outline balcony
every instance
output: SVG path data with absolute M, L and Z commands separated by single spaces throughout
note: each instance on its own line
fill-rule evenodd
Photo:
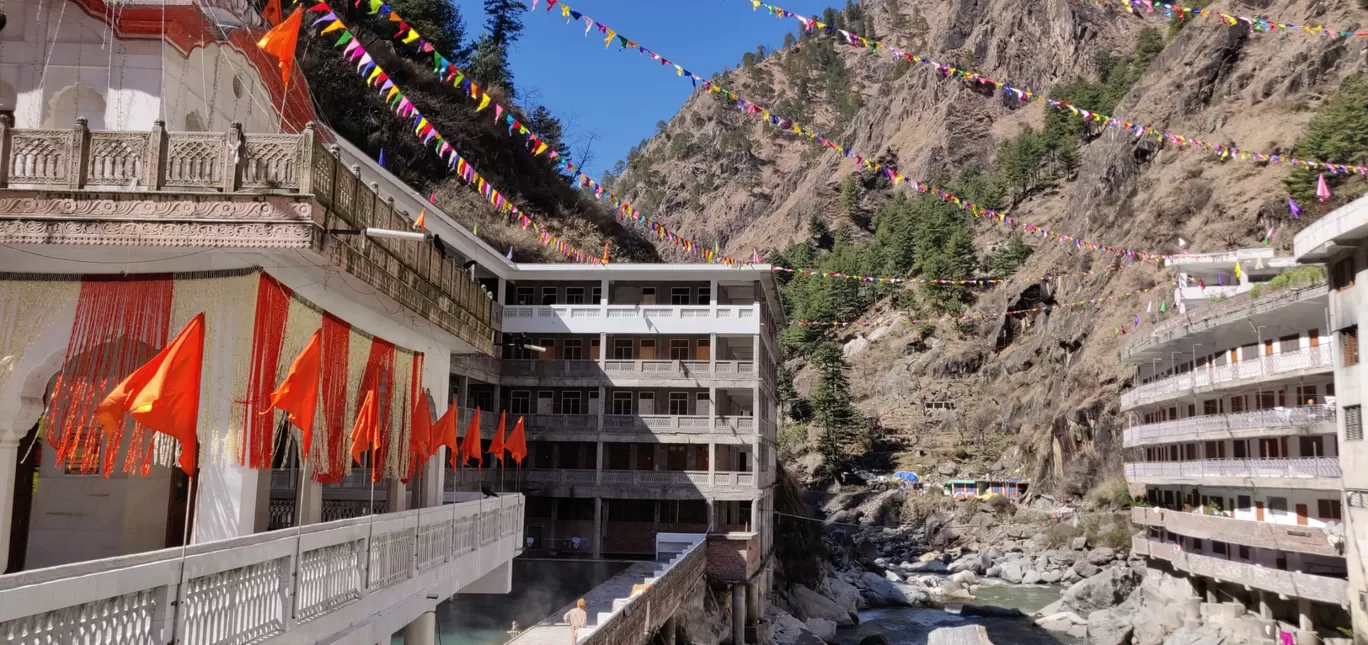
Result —
M 1368 199 L 1360 198 L 1323 216 L 1310 224 L 1294 237 L 1294 254 L 1301 263 L 1323 262 L 1342 250 L 1348 250 L 1356 242 L 1368 237 Z
M 1265 287 L 1258 298 L 1251 297 L 1247 288 L 1237 286 L 1225 287 L 1188 287 L 1180 289 L 1186 302 L 1201 298 L 1209 299 L 1219 295 L 1230 295 L 1225 299 L 1207 302 L 1199 307 L 1189 306 L 1187 315 L 1172 313 L 1169 318 L 1156 324 L 1148 333 L 1137 338 L 1123 348 L 1120 353 L 1123 360 L 1141 363 L 1154 359 L 1166 360 L 1173 358 L 1168 352 L 1175 350 L 1190 352 L 1194 343 L 1206 347 L 1230 346 L 1233 335 L 1244 334 L 1247 342 L 1256 343 L 1259 335 L 1247 325 L 1254 316 L 1260 318 L 1258 324 L 1298 328 L 1303 321 L 1322 321 L 1328 301 L 1326 284 L 1322 283 L 1303 287 L 1270 291 Z
M 159 126 L 150 132 L 90 132 L 80 118 L 72 130 L 16 130 L 0 120 L 0 189 L 6 189 L 0 204 L 0 243 L 24 245 L 231 249 L 271 253 L 289 250 L 312 252 L 317 264 L 332 264 L 481 352 L 493 352 L 492 303 L 455 259 L 439 257 L 432 245 L 351 235 L 328 235 L 327 230 L 367 228 L 408 229 L 409 218 L 395 210 L 392 198 L 381 196 L 378 184 L 363 184 L 356 168 L 345 168 L 338 149 L 319 140 L 310 124 L 302 134 L 244 134 L 238 125 L 227 133 L 167 132 Z
M 1330 544 L 1329 536 L 1324 528 L 1299 525 L 1288 525 L 1257 521 L 1242 520 L 1216 515 L 1210 515 L 1154 508 L 1137 508 L 1132 508 L 1132 520 L 1135 524 L 1161 527 L 1173 533 L 1194 538 L 1217 541 L 1254 547 L 1335 557 L 1343 557 L 1343 553 Z
M 603 415 L 603 425 L 599 426 L 598 414 L 529 414 L 524 416 L 526 429 L 531 439 L 555 438 L 538 436 L 534 433 L 545 431 L 577 431 L 587 433 L 603 432 L 613 434 L 646 433 L 707 435 L 712 434 L 723 436 L 754 434 L 756 427 L 754 417 L 711 417 L 700 415 Z M 495 417 L 487 414 L 486 419 Z
M 481 484 L 513 486 L 532 484 L 542 489 L 542 494 L 548 494 L 546 487 L 575 487 L 576 494 L 646 498 L 659 497 L 663 492 L 670 499 L 696 499 L 703 495 L 750 499 L 758 488 L 756 474 L 752 472 L 706 471 L 561 469 L 526 468 L 499 473 L 494 469 L 478 469 L 464 468 L 454 473 L 448 472 L 447 491 L 475 489 Z
M 760 333 L 761 318 L 759 305 L 704 305 L 690 306 L 650 305 L 606 305 L 505 306 L 503 310 L 503 332 L 508 333 L 605 333 L 632 334 L 679 334 L 718 333 L 751 335 Z
M 655 384 L 676 384 L 717 383 L 721 385 L 753 384 L 757 376 L 755 361 L 663 360 L 572 360 L 500 359 L 478 356 L 460 355 L 454 358 L 453 369 L 458 373 L 472 376 L 488 382 L 513 386 L 604 386 L 637 387 Z
M 521 549 L 524 501 L 521 495 L 502 495 L 496 498 L 304 526 L 299 530 L 279 531 L 0 576 L 0 633 L 23 642 L 216 643 L 288 643 L 329 642 L 346 631 L 395 631 L 376 617 L 404 608 L 415 595 L 436 592 L 445 597 L 508 565 Z
M 1288 458 L 1284 459 L 1231 459 L 1130 463 L 1125 464 L 1125 476 L 1129 482 L 1141 484 L 1183 484 L 1221 486 L 1247 486 L 1254 485 L 1325 490 L 1335 490 L 1341 486 L 1341 472 L 1338 458 Z
M 1193 391 L 1225 384 L 1276 376 L 1294 376 L 1304 372 L 1328 372 L 1333 370 L 1335 343 L 1327 341 L 1316 347 L 1303 348 L 1295 351 L 1257 357 L 1252 360 L 1207 367 L 1200 367 L 1193 371 L 1140 385 L 1122 394 L 1121 402 L 1122 410 L 1131 409 L 1141 405 L 1177 398 Z
M 1343 579 L 1266 567 L 1217 557 L 1184 552 L 1175 545 L 1149 539 L 1142 535 L 1132 537 L 1132 552 L 1171 562 L 1174 568 L 1192 574 L 1284 595 L 1290 598 L 1302 598 L 1339 606 L 1348 606 L 1348 582 Z
M 1226 439 L 1237 439 L 1290 434 L 1334 434 L 1336 430 L 1336 409 L 1325 404 L 1287 408 L 1270 409 L 1234 414 L 1205 415 L 1135 426 L 1124 431 L 1124 447 L 1131 447 L 1154 444 Z

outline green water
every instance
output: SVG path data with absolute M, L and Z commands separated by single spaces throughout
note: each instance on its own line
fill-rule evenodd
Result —
M 958 615 L 958 606 L 945 609 L 913 608 L 882 608 L 860 612 L 860 624 L 854 627 L 838 630 L 836 645 L 857 645 L 866 635 L 883 634 L 894 645 L 925 645 L 930 632 L 938 628 L 978 624 L 985 626 L 992 642 L 1007 645 L 1076 645 L 1082 642 L 1068 636 L 1048 632 L 1034 625 L 1032 617 L 1010 618 L 967 616 Z M 976 598 L 971 604 L 1016 608 L 1029 615 L 1059 598 L 1061 587 L 1046 585 L 985 585 L 974 591 Z

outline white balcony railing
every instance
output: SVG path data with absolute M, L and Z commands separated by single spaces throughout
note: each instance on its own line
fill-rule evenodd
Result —
M 614 486 L 691 487 L 703 490 L 722 488 L 753 488 L 756 484 L 755 474 L 747 472 L 670 471 L 666 470 L 606 470 L 598 471 L 591 469 L 528 469 L 521 477 L 526 481 L 547 484 L 564 484 L 591 485 L 596 483 Z
M 1334 368 L 1334 342 L 1327 341 L 1316 347 L 1312 347 L 1215 366 L 1204 366 L 1190 372 L 1145 383 L 1122 394 L 1122 409 L 1128 409 L 1140 405 L 1171 398 L 1173 394 L 1199 388 L 1241 380 L 1273 375 L 1294 373 L 1299 371 L 1319 368 L 1328 371 Z
M 1259 459 L 1229 459 L 1159 462 L 1126 463 L 1125 468 L 1126 478 L 1134 482 L 1141 479 L 1180 478 L 1254 478 L 1295 479 L 1341 478 L 1341 471 L 1338 458 L 1313 458 Z
M 1335 408 L 1327 405 L 1312 405 L 1287 408 L 1277 408 L 1233 414 L 1205 415 L 1135 426 L 1124 431 L 1124 445 L 1128 447 L 1141 444 L 1164 443 L 1186 440 L 1197 440 L 1227 438 L 1233 435 L 1264 429 L 1286 432 L 1292 429 L 1323 425 L 1325 433 L 1333 433 L 1336 417 Z
M 1242 519 L 1200 512 L 1187 512 L 1151 507 L 1134 507 L 1132 511 L 1132 523 L 1141 526 L 1158 526 L 1176 534 L 1206 540 L 1214 540 L 1233 544 L 1335 557 L 1343 556 L 1324 527 Z
M 700 333 L 699 323 L 706 323 L 707 329 L 700 330 L 727 333 L 758 333 L 761 320 L 759 305 L 641 305 L 505 305 L 503 312 L 503 331 L 507 333 L 534 332 L 566 332 L 575 333 L 600 332 L 637 333 Z
M 1142 535 L 1133 536 L 1131 552 L 1169 561 L 1178 569 L 1195 575 L 1246 586 L 1295 598 L 1305 598 L 1333 605 L 1348 606 L 1348 581 L 1341 578 L 1284 570 L 1218 557 L 1183 551 L 1174 544 L 1149 539 Z
M 523 497 L 512 495 L 321 524 L 127 556 L 116 557 L 0 576 L 0 631 L 9 643 L 276 643 L 321 642 L 391 607 L 394 603 L 438 585 L 459 590 L 517 556 L 523 528 Z

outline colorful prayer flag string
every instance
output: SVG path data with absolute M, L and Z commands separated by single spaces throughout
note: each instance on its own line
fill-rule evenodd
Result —
M 1271 33 L 1277 31 L 1300 31 L 1313 36 L 1330 39 L 1341 39 L 1355 37 L 1368 37 L 1368 32 L 1349 30 L 1339 30 L 1321 25 L 1304 25 L 1292 23 L 1281 23 L 1262 18 L 1229 14 L 1212 9 L 1184 6 L 1159 0 L 1121 0 L 1117 3 L 1126 13 L 1139 14 L 1141 9 L 1146 14 L 1155 13 L 1155 7 L 1162 8 L 1165 19 L 1175 18 L 1187 20 L 1195 16 L 1215 18 L 1228 26 L 1245 25 L 1251 34 L 1260 33 Z M 1108 6 L 1112 3 L 1107 0 L 1096 0 L 1100 5 Z
M 914 278 L 857 275 L 835 272 L 777 266 L 770 266 L 771 272 L 796 274 L 814 277 L 841 279 L 860 282 L 898 284 L 906 283 L 975 286 L 1002 285 L 1008 283 L 1046 281 L 1055 281 L 1066 278 L 1094 276 L 1117 271 L 1139 265 L 1139 263 L 1129 263 L 1082 272 L 1055 274 L 1047 274 L 1037 277 L 998 279 L 987 278 L 958 280 Z
M 790 119 L 778 116 L 766 108 L 689 71 L 682 66 L 627 38 L 620 33 L 556 0 L 547 0 L 547 11 L 558 5 L 567 21 L 583 21 L 587 24 L 586 33 L 593 28 L 606 35 L 605 44 L 611 44 L 616 37 L 622 49 L 632 48 L 660 62 L 662 66 L 672 66 L 678 76 L 687 78 L 696 85 L 701 83 L 707 91 L 720 94 L 736 103 L 736 108 L 749 116 L 763 119 L 767 123 L 784 131 L 799 134 L 857 160 L 862 167 L 884 174 L 894 185 L 905 182 L 919 192 L 928 194 L 969 212 L 975 217 L 995 219 L 1009 228 L 1019 228 L 1028 233 L 1104 254 L 1111 254 L 1136 260 L 1155 260 L 1170 257 L 1169 255 L 1101 245 L 1077 237 L 1019 221 L 998 211 L 980 206 L 940 188 L 912 180 L 847 148 L 839 145 Z M 669 230 L 639 212 L 567 161 L 564 166 L 576 175 L 582 187 L 592 187 L 596 195 L 613 203 L 620 213 L 624 213 L 660 232 Z
M 1168 131 L 1145 124 L 1136 124 L 1049 98 L 1038 92 L 1020 89 L 977 73 L 934 61 L 861 36 L 857 33 L 838 28 L 758 0 L 747 0 L 756 10 L 763 8 L 776 17 L 790 17 L 801 23 L 806 31 L 810 32 L 815 28 L 831 34 L 840 34 L 840 39 L 849 45 L 874 51 L 885 50 L 898 59 L 921 64 L 937 70 L 940 80 L 961 79 L 983 85 L 990 85 L 1015 97 L 1020 101 L 1032 101 L 1041 102 L 1057 109 L 1068 111 L 1084 119 L 1110 128 L 1128 132 L 1137 138 L 1148 137 L 1160 143 L 1168 142 L 1180 147 L 1198 147 L 1217 156 L 1222 160 L 1233 159 L 1288 165 L 1338 174 L 1354 174 L 1368 176 L 1368 167 L 1357 165 L 1308 160 L 1277 154 L 1246 150 L 1214 143 Z
M 401 118 L 408 122 L 410 131 L 426 145 L 432 146 L 443 160 L 467 183 L 512 222 L 520 225 L 524 230 L 531 228 L 543 245 L 574 261 L 590 264 L 602 264 L 597 254 L 584 252 L 542 227 L 499 191 L 466 161 L 402 92 L 324 1 L 310 7 L 310 12 L 326 12 L 312 24 L 318 26 L 326 23 L 320 33 L 343 32 L 334 46 L 343 47 L 342 56 L 355 66 L 369 87 L 377 88 L 382 99 Z

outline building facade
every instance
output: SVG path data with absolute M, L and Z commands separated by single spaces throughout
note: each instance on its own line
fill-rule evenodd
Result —
M 1335 429 L 1341 411 L 1335 369 L 1346 344 L 1329 327 L 1325 310 L 1330 296 L 1323 280 L 1312 277 L 1304 284 L 1274 277 L 1296 269 L 1290 258 L 1275 257 L 1270 249 L 1247 249 L 1228 253 L 1180 256 L 1168 262 L 1182 276 L 1174 298 L 1184 306 L 1122 349 L 1121 360 L 1137 365 L 1137 384 L 1122 395 L 1121 406 L 1133 422 L 1124 434 L 1125 476 L 1147 503 L 1133 509 L 1133 521 L 1143 529 L 1133 540 L 1133 549 L 1148 557 L 1150 566 L 1192 579 L 1210 618 L 1232 609 L 1256 613 L 1272 639 L 1287 631 L 1301 644 L 1339 636 L 1338 627 L 1348 627 L 1349 567 L 1341 538 L 1345 514 L 1341 493 L 1341 440 Z

